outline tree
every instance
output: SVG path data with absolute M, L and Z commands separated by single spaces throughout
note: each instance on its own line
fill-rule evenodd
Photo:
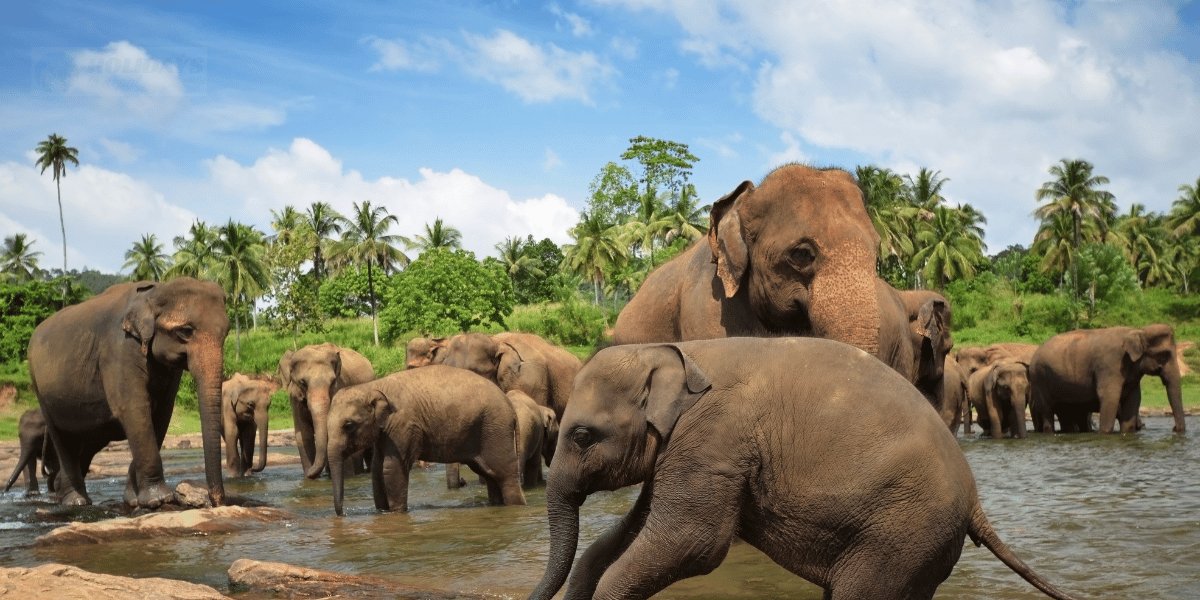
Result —
M 253 305 L 254 301 L 269 289 L 270 281 L 265 261 L 265 236 L 251 226 L 229 220 L 226 225 L 219 227 L 213 255 L 213 263 L 206 275 L 221 284 L 230 300 L 230 307 L 234 313 L 236 349 L 235 357 L 240 360 L 240 316 L 246 305 Z
M 1171 234 L 1175 237 L 1181 237 L 1185 235 L 1200 233 L 1200 177 L 1194 185 L 1183 184 L 1177 189 L 1183 194 L 1172 203 L 1172 208 L 1168 216 L 1166 225 L 1171 229 Z
M 631 214 L 638 196 L 636 181 L 626 167 L 610 161 L 600 171 L 589 186 L 588 211 L 612 222 L 620 222 Z
M 974 219 L 983 217 L 972 209 L 967 211 L 941 206 L 933 206 L 931 218 L 918 233 L 917 240 L 921 247 L 912 260 L 927 281 L 933 282 L 937 289 L 944 289 L 948 282 L 955 279 L 973 277 L 975 273 L 974 263 L 981 261 L 984 246 Z
M 869 165 L 858 167 L 855 173 L 859 186 L 862 191 L 867 212 L 880 239 L 878 254 L 881 268 L 887 257 L 893 257 L 901 264 L 905 264 L 915 252 L 913 238 L 915 234 L 914 221 L 918 209 L 907 202 L 904 179 L 889 169 Z
M 354 203 L 352 216 L 348 221 L 342 239 L 331 247 L 331 258 L 341 269 L 353 264 L 366 265 L 373 323 L 375 345 L 379 346 L 379 325 L 375 285 L 373 277 L 373 269 L 376 265 L 384 276 L 390 273 L 397 265 L 404 266 L 409 265 L 409 258 L 394 246 L 401 243 L 411 246 L 411 241 L 400 235 L 388 234 L 387 230 L 399 221 L 396 216 L 390 214 L 385 207 L 372 207 L 369 199 L 360 203 Z
M 668 227 L 664 240 L 666 244 L 671 244 L 675 239 L 680 238 L 693 241 L 705 235 L 709 227 L 709 219 L 708 214 L 711 210 L 711 205 L 699 205 L 699 200 L 694 185 L 686 184 L 678 194 L 672 195 L 673 199 L 664 216 L 668 223 Z
M 61 178 L 66 176 L 66 163 L 70 162 L 76 166 L 80 165 L 77 158 L 78 149 L 66 146 L 67 140 L 56 134 L 51 134 L 48 139 L 40 143 L 35 150 L 38 156 L 35 166 L 40 167 L 42 175 L 48 167 L 52 169 L 52 176 L 56 184 L 60 221 L 63 243 L 63 272 L 67 271 L 67 247 L 65 235 L 65 222 L 61 199 Z
M 456 228 L 444 225 L 442 220 L 439 216 L 431 227 L 427 222 L 424 227 L 424 234 L 415 236 L 411 247 L 424 252 L 430 250 L 442 248 L 454 249 L 461 248 L 461 232 Z
M 513 298 L 508 279 L 499 261 L 489 261 L 492 265 L 480 264 L 471 252 L 459 249 L 438 248 L 423 253 L 402 272 L 392 277 L 387 292 L 387 305 L 380 313 L 385 339 L 392 341 L 409 331 L 416 331 L 425 336 L 446 336 L 491 324 L 503 327 L 505 316 L 512 314 Z
M 677 192 L 686 184 L 693 165 L 700 160 L 689 152 L 687 144 L 643 136 L 639 136 L 630 140 L 630 146 L 620 157 L 625 160 L 636 159 L 643 167 L 642 179 L 638 182 L 645 186 L 643 193 L 663 187 L 669 190 Z
M 595 303 L 601 305 L 601 292 L 606 271 L 620 269 L 628 259 L 626 246 L 621 238 L 620 227 L 599 214 L 590 214 L 584 211 L 578 224 L 569 231 L 569 235 L 574 239 L 575 244 L 564 246 L 564 260 L 572 270 L 591 279 L 594 285 Z
M 1110 182 L 1107 177 L 1094 175 L 1092 163 L 1082 159 L 1064 159 L 1049 168 L 1049 173 L 1055 178 L 1043 184 L 1035 194 L 1037 201 L 1047 203 L 1034 210 L 1034 216 L 1042 221 L 1044 226 L 1049 224 L 1048 219 L 1059 214 L 1069 215 L 1072 225 L 1072 243 L 1076 249 L 1084 242 L 1085 223 L 1092 223 L 1099 232 L 1101 242 L 1116 211 L 1114 198 L 1111 193 L 1097 188 Z M 1075 266 L 1073 255 L 1069 264 L 1073 270 Z M 1077 271 L 1072 279 L 1078 281 Z M 1078 298 L 1077 288 L 1074 297 Z
M 38 265 L 38 259 L 43 252 L 31 250 L 33 243 L 24 232 L 5 237 L 3 251 L 0 255 L 0 280 L 16 284 L 24 283 L 39 278 L 41 274 L 41 270 Z
M 36 326 L 47 318 L 67 305 L 79 303 L 91 295 L 86 288 L 82 286 L 70 286 L 66 300 L 61 296 L 64 281 L 55 280 L 45 281 L 31 280 L 19 285 L 10 285 L 0 281 L 0 363 L 15 364 L 26 360 L 30 338 Z
M 211 266 L 214 259 L 213 248 L 217 240 L 217 230 L 209 226 L 202 221 L 196 220 L 191 226 L 187 235 L 174 237 L 173 241 L 176 251 L 173 257 L 174 263 L 165 273 L 164 278 L 169 279 L 180 276 L 187 276 L 201 279 Z
M 516 286 L 516 277 L 520 274 L 529 274 L 540 277 L 546 275 L 537 265 L 538 261 L 536 257 L 525 253 L 525 243 L 518 237 L 511 237 L 497 243 L 494 247 L 498 254 L 498 259 L 505 269 L 515 294 Z M 529 243 L 532 243 L 532 236 L 529 236 Z
M 1065 275 L 1075 263 L 1075 257 L 1078 246 L 1074 242 L 1074 223 L 1069 212 L 1058 212 L 1044 219 L 1041 227 L 1036 234 L 1031 249 L 1031 254 L 1041 257 L 1040 268 L 1041 272 L 1048 275 L 1058 272 L 1060 285 L 1063 285 Z M 1091 221 L 1087 221 L 1082 224 L 1081 237 L 1091 240 L 1095 237 L 1096 225 Z
M 163 252 L 163 245 L 158 243 L 154 234 L 144 234 L 140 241 L 135 243 L 132 248 L 124 254 L 126 260 L 121 269 L 133 268 L 130 277 L 130 281 L 160 281 L 168 268 L 168 261 L 170 257 Z
M 301 265 L 311 257 L 311 245 L 308 240 L 312 234 L 305 222 L 307 215 L 301 213 L 289 204 L 280 211 L 272 211 L 271 229 L 274 233 L 267 238 L 266 264 L 270 273 L 272 302 L 267 311 L 274 329 L 291 331 L 294 348 L 298 346 L 298 338 L 301 331 L 323 333 L 324 327 L 316 296 L 318 292 L 315 274 L 304 275 L 300 271 Z
M 516 303 L 523 304 L 557 301 L 562 294 L 562 280 L 559 276 L 563 257 L 562 249 L 547 237 L 535 243 L 533 236 L 527 236 L 521 247 L 521 255 L 530 259 L 530 264 L 538 270 L 540 275 L 528 270 L 519 271 L 513 278 Z
M 325 202 L 313 202 L 304 216 L 300 233 L 308 242 L 312 249 L 313 272 L 315 276 L 318 304 L 320 286 L 323 280 L 323 272 L 325 265 L 324 249 L 331 243 L 331 239 L 334 234 L 342 233 L 346 219 Z
M 643 194 L 639 197 L 636 211 L 631 220 L 624 224 L 624 234 L 634 247 L 645 253 L 652 269 L 655 265 L 654 260 L 654 244 L 657 239 L 664 238 L 671 226 L 671 221 L 665 216 L 666 208 L 659 199 L 657 191 L 652 189 Z

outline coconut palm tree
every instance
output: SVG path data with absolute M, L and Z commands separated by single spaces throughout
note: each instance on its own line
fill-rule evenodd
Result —
M 709 227 L 709 219 L 708 215 L 711 209 L 711 205 L 700 206 L 694 185 L 687 184 L 676 194 L 665 215 L 669 225 L 664 240 L 666 244 L 671 244 L 674 239 L 681 237 L 690 241 L 695 240 L 705 235 Z
M 252 227 L 229 220 L 226 224 L 217 228 L 216 242 L 213 251 L 213 262 L 206 275 L 221 284 L 234 308 L 236 345 L 235 356 L 240 360 L 240 312 L 236 309 L 249 304 L 252 310 L 254 302 L 269 289 L 270 279 L 265 262 L 266 246 L 265 235 Z
M 462 233 L 456 228 L 444 225 L 442 220 L 439 216 L 431 226 L 427 222 L 424 227 L 424 234 L 414 236 L 411 248 L 416 248 L 422 252 L 440 248 L 448 248 L 452 249 L 461 248 Z
M 510 278 L 510 283 L 515 291 L 515 279 L 517 275 L 524 273 L 536 277 L 544 277 L 544 272 L 539 268 L 537 259 L 524 253 L 525 243 L 520 237 L 509 237 L 493 246 L 497 251 L 499 259 Z
M 160 281 L 169 267 L 168 261 L 170 257 L 163 252 L 163 245 L 158 242 L 154 234 L 144 234 L 140 241 L 135 243 L 132 248 L 125 253 L 126 262 L 122 265 L 122 269 L 133 267 L 130 277 L 130 281 Z
M 1064 159 L 1049 168 L 1049 172 L 1054 179 L 1043 184 L 1035 194 L 1037 201 L 1046 203 L 1035 210 L 1032 215 L 1046 223 L 1047 218 L 1060 213 L 1069 215 L 1072 225 L 1072 242 L 1077 249 L 1084 240 L 1085 223 L 1093 223 L 1100 234 L 1100 241 L 1104 238 L 1116 212 L 1114 195 L 1098 187 L 1109 183 L 1108 177 L 1093 175 L 1093 164 L 1083 159 Z M 1078 275 L 1073 252 L 1070 264 L 1074 274 Z
M 38 259 L 43 252 L 31 250 L 33 243 L 24 232 L 5 237 L 3 250 L 0 254 L 0 276 L 6 281 L 18 284 L 38 278 L 41 274 L 41 270 L 38 266 Z
M 627 245 L 622 241 L 621 227 L 607 219 L 602 214 L 583 211 L 580 220 L 568 233 L 576 243 L 564 246 L 564 262 L 573 270 L 591 279 L 594 285 L 596 304 L 601 304 L 601 290 L 603 286 L 605 272 L 619 270 L 628 259 Z
M 191 226 L 187 235 L 174 237 L 173 244 L 176 250 L 173 256 L 173 263 L 164 275 L 165 280 L 180 276 L 188 276 L 196 278 L 203 278 L 210 268 L 214 259 L 213 248 L 217 240 L 217 230 L 200 220 L 196 220 Z
M 927 281 L 933 282 L 937 289 L 943 289 L 948 282 L 954 279 L 974 277 L 975 271 L 974 264 L 983 257 L 983 251 L 986 247 L 983 243 L 977 219 L 983 216 L 968 205 L 968 210 L 956 209 L 944 206 L 933 206 L 930 219 L 923 226 L 917 235 L 917 241 L 921 248 L 913 257 L 913 263 Z
M 55 181 L 60 215 L 60 226 L 62 231 L 63 247 L 63 274 L 67 274 L 67 246 L 65 236 L 65 222 L 61 199 L 61 178 L 66 176 L 66 163 L 69 162 L 78 167 L 77 149 L 66 145 L 67 139 L 52 133 L 48 139 L 40 143 L 35 150 L 38 156 L 35 166 L 40 167 L 42 175 L 48 167 L 52 169 L 52 176 Z
M 274 233 L 267 238 L 268 242 L 281 245 L 291 244 L 301 236 L 307 215 L 301 213 L 292 205 L 286 205 L 282 210 L 278 211 L 271 209 L 272 219 L 270 225 Z
M 655 240 L 664 237 L 671 227 L 671 223 L 665 214 L 666 208 L 658 198 L 657 190 L 651 189 L 639 197 L 635 212 L 631 220 L 624 224 L 624 231 L 627 240 L 631 241 L 634 247 L 645 251 L 650 260 L 651 269 L 655 266 L 653 254 Z
M 412 242 L 403 236 L 386 233 L 391 226 L 398 223 L 398 218 L 388 213 L 385 207 L 372 207 L 369 200 L 354 204 L 352 217 L 346 222 L 346 228 L 341 240 L 330 247 L 330 261 L 340 269 L 353 264 L 367 266 L 368 282 L 374 328 L 374 344 L 379 346 L 377 306 L 372 267 L 376 265 L 385 276 L 398 266 L 406 266 L 411 261 L 394 245 L 401 244 L 411 246 Z
M 319 292 L 322 281 L 322 273 L 326 270 L 324 251 L 331 244 L 334 234 L 340 234 L 347 225 L 347 220 L 326 202 L 313 202 L 303 218 L 301 226 L 307 236 L 312 248 L 312 257 L 317 299 L 319 305 Z
M 1167 218 L 1166 224 L 1170 228 L 1172 236 L 1179 237 L 1190 234 L 1200 233 L 1200 178 L 1198 178 L 1195 185 L 1182 184 L 1178 189 L 1183 194 L 1172 203 L 1172 208 Z
M 1060 273 L 1060 286 L 1062 285 L 1066 274 L 1075 263 L 1076 251 L 1079 247 L 1074 241 L 1074 222 L 1069 212 L 1060 212 L 1043 219 L 1029 252 L 1043 257 L 1040 266 L 1043 274 Z M 1081 239 L 1090 241 L 1098 239 L 1098 227 L 1094 221 L 1084 221 L 1080 233 Z
M 880 238 L 878 253 L 880 262 L 892 255 L 904 264 L 914 254 L 915 249 L 912 238 L 915 234 L 914 221 L 918 209 L 906 201 L 904 179 L 889 169 L 869 165 L 856 168 L 856 178 L 864 197 L 864 202 L 873 225 Z

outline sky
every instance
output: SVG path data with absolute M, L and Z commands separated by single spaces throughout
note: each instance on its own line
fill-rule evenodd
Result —
M 506 237 L 531 235 L 567 244 L 595 176 L 639 135 L 682 142 L 698 157 L 690 180 L 705 204 L 791 160 L 850 170 L 869 163 L 914 176 L 924 166 L 948 179 L 942 192 L 950 205 L 968 203 L 985 213 L 987 253 L 1033 242 L 1035 195 L 1052 165 L 1065 158 L 1090 160 L 1124 213 L 1134 202 L 1161 213 L 1200 177 L 1200 4 L 1179 1 L 1047 0 L 672 0 L 315 2 L 303 0 L 247 3 L 218 0 L 48 1 L 10 5 L 0 26 L 0 236 L 27 233 L 45 269 L 62 265 L 62 240 L 53 177 L 36 169 L 34 148 L 53 132 L 66 138 L 81 160 L 61 181 L 69 268 L 128 273 L 123 255 L 145 234 L 153 234 L 166 248 L 197 219 L 214 225 L 236 220 L 270 233 L 271 212 L 324 200 L 346 215 L 356 201 L 385 206 L 399 221 L 390 232 L 411 237 L 438 218 L 462 231 L 464 247 L 483 259 Z

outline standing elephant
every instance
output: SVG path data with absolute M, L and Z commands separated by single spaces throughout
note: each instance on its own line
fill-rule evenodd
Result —
M 1173 328 L 1164 324 L 1155 324 L 1140 328 L 1120 327 L 1092 330 L 1077 330 L 1053 336 L 1036 351 L 1029 366 L 1035 424 L 1039 431 L 1053 434 L 1056 415 L 1064 432 L 1091 431 L 1091 412 L 1099 412 L 1099 433 L 1111 433 L 1118 422 L 1122 434 L 1138 430 L 1141 396 L 1140 381 L 1144 375 L 1157 375 L 1165 386 L 1175 422 L 1173 432 L 1183 433 L 1186 428 L 1182 404 L 1181 377 Z
M 518 428 L 517 436 L 518 458 L 521 464 L 522 480 L 523 487 L 528 488 L 539 484 L 544 481 L 541 465 L 544 460 L 547 467 L 551 464 L 558 432 L 557 420 L 552 409 L 537 404 L 526 394 L 519 390 L 510 390 L 506 394 L 516 413 Z
M 345 388 L 336 394 L 328 414 L 330 467 L 336 515 L 343 515 L 344 459 L 373 446 L 371 471 L 375 504 L 378 509 L 407 512 L 409 471 L 416 461 L 466 464 L 485 480 L 491 505 L 524 505 L 517 451 L 517 416 L 512 404 L 494 383 L 466 370 L 439 365 L 432 365 L 424 368 L 400 371 L 374 381 Z
M 981 368 L 1007 358 L 1015 359 L 1028 364 L 1032 361 L 1032 357 L 1039 345 L 1016 342 L 998 342 L 985 347 L 966 347 L 959 350 L 956 356 L 956 360 L 969 376 Z
M 940 413 L 944 421 L 951 432 L 957 432 L 961 422 L 966 433 L 971 433 L 969 420 L 970 410 L 968 405 L 967 380 L 954 357 L 947 355 L 944 359 L 944 374 L 943 383 L 944 389 L 943 402 Z
M 223 383 L 222 409 L 224 440 L 226 451 L 226 477 L 247 477 L 250 472 L 260 472 L 265 469 L 268 444 L 269 412 L 272 394 L 282 386 L 271 379 L 257 379 L 239 373 Z M 259 443 L 258 461 L 254 462 L 254 441 L 257 433 Z
M 310 345 L 295 351 L 288 351 L 281 358 L 279 365 L 280 382 L 288 391 L 293 413 L 296 443 L 306 477 L 312 479 L 319 477 L 326 467 L 328 438 L 327 421 L 331 399 L 340 389 L 374 380 L 374 371 L 370 361 L 356 351 L 329 343 Z
M 18 423 L 18 434 L 20 445 L 20 457 L 3 490 L 6 494 L 10 490 L 22 472 L 25 471 L 26 496 L 41 494 L 37 479 L 37 466 L 39 459 L 42 463 L 42 470 L 47 479 L 47 492 L 54 493 L 57 486 L 55 480 L 60 469 L 57 457 L 52 446 L 46 436 L 46 423 L 40 409 L 36 408 L 25 411 L 21 416 Z
M 1016 359 L 1006 358 L 983 367 L 970 376 L 968 383 L 970 401 L 979 416 L 977 420 L 984 434 L 999 439 L 1008 430 L 1014 439 L 1027 437 L 1026 410 L 1031 397 L 1027 363 Z
M 565 598 L 647 598 L 680 579 L 709 573 L 721 563 L 735 537 L 740 537 L 789 571 L 824 588 L 826 599 L 928 599 L 950 574 L 969 536 L 1037 588 L 1056 598 L 1069 598 L 1024 564 L 1000 539 L 982 511 L 971 470 L 955 439 L 922 396 L 903 377 L 860 350 L 827 340 L 810 338 L 733 338 L 674 344 L 609 347 L 597 353 L 580 372 L 564 421 L 546 492 L 551 544 L 545 575 L 529 599 L 550 600 L 571 575 Z M 579 508 L 590 494 L 643 483 L 633 509 L 586 550 L 571 573 L 579 536 Z
M 224 504 L 221 456 L 221 391 L 224 343 L 229 327 L 223 290 L 218 284 L 183 277 L 164 282 L 119 283 L 85 302 L 62 309 L 38 326 L 31 337 L 28 354 L 32 388 L 38 397 L 62 470 L 57 487 L 61 502 L 70 506 L 91 504 L 83 479 L 95 454 L 110 442 L 128 438 L 132 458 L 124 500 L 131 505 L 155 508 L 175 495 L 165 481 L 160 449 L 167 432 L 183 370 L 190 371 L 197 386 L 207 484 L 213 505 Z
M 827 338 L 853 345 L 879 358 L 918 386 L 935 407 L 940 407 L 943 342 L 941 330 L 929 330 L 931 355 L 914 352 L 910 320 L 922 316 L 922 308 L 911 308 L 918 296 L 907 298 L 875 275 L 879 238 L 867 212 L 859 186 L 850 174 L 840 169 L 816 169 L 794 164 L 775 169 L 757 186 L 746 180 L 712 206 L 709 236 L 651 273 L 617 319 L 613 339 L 616 344 L 681 341 L 741 336 L 798 336 Z M 949 307 L 944 298 L 924 309 L 926 320 L 945 324 L 944 333 L 948 337 Z

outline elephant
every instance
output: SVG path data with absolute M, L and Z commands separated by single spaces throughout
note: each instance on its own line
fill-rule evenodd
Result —
M 708 236 L 652 272 L 617 318 L 612 341 L 616 344 L 683 341 L 739 336 L 796 336 L 828 338 L 853 345 L 879 358 L 917 385 L 935 407 L 940 409 L 942 354 L 949 335 L 949 303 L 932 293 L 923 298 L 929 307 L 911 307 L 923 294 L 905 295 L 875 276 L 879 237 L 865 208 L 862 192 L 851 174 L 839 169 L 816 169 L 792 163 L 775 169 L 757 186 L 746 180 L 712 206 Z M 930 355 L 914 352 L 909 322 L 923 314 L 944 326 L 919 335 L 929 337 Z
M 532 487 L 544 482 L 541 465 L 544 460 L 547 467 L 551 464 L 558 433 L 557 419 L 552 409 L 537 404 L 526 394 L 519 390 L 509 390 L 506 395 L 516 411 L 518 428 L 517 437 L 518 457 L 522 466 L 521 471 L 522 486 L 526 488 Z
M 18 423 L 18 434 L 20 445 L 20 457 L 3 490 L 7 494 L 23 471 L 25 472 L 26 496 L 41 494 L 37 478 L 37 466 L 39 459 L 42 464 L 42 470 L 47 480 L 47 492 L 54 493 L 56 488 L 55 480 L 59 471 L 59 463 L 52 444 L 48 440 L 46 434 L 46 423 L 40 409 L 36 408 L 25 411 L 21 416 Z
M 251 377 L 238 373 L 223 383 L 222 391 L 223 395 L 222 408 L 224 441 L 226 452 L 226 477 L 234 478 L 247 476 L 252 472 L 260 472 L 265 469 L 268 444 L 269 412 L 272 394 L 282 386 L 271 378 L 264 379 Z M 257 432 L 259 443 L 259 459 L 252 464 L 254 456 L 254 441 Z
M 960 424 L 962 424 L 966 433 L 970 433 L 970 426 L 968 418 L 970 414 L 970 410 L 967 404 L 967 380 L 961 368 L 953 356 L 947 355 L 944 359 L 944 373 L 943 384 L 944 388 L 942 408 L 939 412 L 951 432 L 957 432 Z
M 1032 410 L 1037 430 L 1054 434 L 1054 418 L 1058 419 L 1063 432 L 1091 431 L 1091 413 L 1099 412 L 1098 432 L 1112 433 L 1116 424 L 1122 433 L 1136 431 L 1140 426 L 1141 378 L 1145 375 L 1157 375 L 1163 383 L 1174 418 L 1173 432 L 1184 433 L 1186 428 L 1182 404 L 1181 377 L 1173 329 L 1167 324 L 1153 324 L 1141 328 L 1119 327 L 1091 330 L 1077 330 L 1057 335 L 1044 342 L 1035 353 L 1029 366 Z
M 153 509 L 174 496 L 174 491 L 166 485 L 160 451 L 167 432 L 183 370 L 188 370 L 196 381 L 207 487 L 213 505 L 225 503 L 221 453 L 221 385 L 223 378 L 223 345 L 229 329 L 224 290 L 215 283 L 183 276 L 166 282 L 119 283 L 87 301 L 62 309 L 36 327 L 27 349 L 32 386 L 47 422 L 47 430 L 62 467 L 57 483 L 60 502 L 67 505 L 91 505 L 83 479 L 95 454 L 110 442 L 127 439 L 132 457 L 124 499 L 130 505 Z
M 666 344 L 611 346 L 596 353 L 581 370 L 560 429 L 558 446 L 545 491 L 551 541 L 546 569 L 530 600 L 550 600 L 571 576 L 564 598 L 647 598 L 680 579 L 709 573 L 723 561 L 735 536 L 757 548 L 787 570 L 825 589 L 825 599 L 929 599 L 960 558 L 966 536 L 985 546 L 1013 571 L 1053 598 L 1071 598 L 1035 573 L 1000 539 L 982 510 L 971 469 L 956 440 L 926 400 L 904 377 L 861 350 L 828 339 L 794 338 L 729 338 Z M 571 572 L 578 544 L 580 508 L 590 494 L 640 483 L 643 488 L 629 513 L 588 547 Z
M 444 348 L 448 338 L 426 338 L 418 337 L 410 340 L 406 346 L 406 368 L 417 368 L 431 364 L 439 351 Z
M 344 388 L 334 395 L 328 416 L 330 466 L 335 513 L 343 516 L 344 459 L 373 446 L 371 469 L 374 501 L 377 509 L 407 512 L 409 471 L 416 461 L 466 464 L 485 480 L 491 505 L 522 505 L 526 503 L 521 484 L 521 467 L 517 454 L 517 414 L 507 396 L 492 382 L 466 370 L 440 365 L 432 365 L 418 369 L 403 370 L 373 381 Z
M 1038 349 L 1038 345 L 1016 342 L 1000 342 L 983 347 L 964 347 L 957 352 L 956 359 L 960 366 L 964 368 L 968 376 L 985 366 L 1006 358 L 1012 358 L 1029 364 L 1034 353 Z
M 1016 439 L 1027 437 L 1026 410 L 1030 400 L 1029 366 L 1026 362 L 1012 358 L 1005 358 L 980 368 L 968 379 L 969 399 L 979 416 L 977 420 L 984 434 L 999 439 L 1007 431 Z
M 328 435 L 326 426 L 331 397 L 342 388 L 371 381 L 376 377 L 371 362 L 356 351 L 329 343 L 324 343 L 286 352 L 280 359 L 278 372 L 281 383 L 288 391 L 293 413 L 296 443 L 306 478 L 313 479 L 319 477 L 326 468 Z

